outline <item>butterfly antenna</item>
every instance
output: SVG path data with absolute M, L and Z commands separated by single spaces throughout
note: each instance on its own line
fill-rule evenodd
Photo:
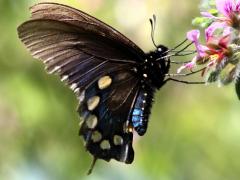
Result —
M 185 81 L 172 78 L 169 78 L 164 81 L 165 83 L 169 81 L 172 81 L 185 84 L 197 84 L 201 85 L 202 84 L 207 84 L 204 82 L 199 81 L 193 82 L 195 81 L 191 82 L 193 81 Z
M 168 54 L 167 53 L 172 51 L 173 50 L 174 50 L 184 44 L 187 40 L 187 39 L 185 40 L 174 48 L 169 50 L 163 53 L 167 54 L 167 55 L 161 57 L 156 59 L 156 61 L 160 61 L 159 60 L 168 58 L 174 56 L 185 56 L 190 55 L 196 53 L 196 51 L 193 51 L 189 53 L 183 54 L 179 54 L 183 52 L 194 43 L 192 42 L 190 43 L 186 45 L 186 46 L 179 50 L 174 52 L 173 54 Z
M 188 44 L 177 52 L 174 54 L 177 55 L 182 52 L 186 50 L 187 48 L 188 50 L 188 46 L 189 47 L 194 43 L 192 42 Z
M 207 68 L 205 67 L 200 69 L 199 69 L 195 71 L 191 71 L 190 73 L 182 74 L 177 73 L 179 74 L 165 74 L 166 76 L 171 77 L 183 77 L 190 76 L 194 74 L 196 74 L 205 70 Z
M 156 26 L 156 18 L 155 14 L 153 14 L 153 18 L 148 19 L 150 20 L 151 28 L 151 38 L 153 43 L 156 48 L 157 48 L 157 46 L 154 39 L 154 35 Z
M 168 52 L 171 52 L 175 50 L 179 47 L 183 45 L 183 43 L 184 45 L 186 41 L 187 43 L 188 39 L 184 39 L 183 41 L 178 44 L 178 45 L 173 48 L 168 50 Z
M 93 159 L 92 163 L 89 170 L 88 171 L 87 175 L 90 175 L 91 174 L 94 167 L 98 158 L 94 156 Z

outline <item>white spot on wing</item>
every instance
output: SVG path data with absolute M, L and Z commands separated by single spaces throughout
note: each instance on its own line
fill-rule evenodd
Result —
M 61 71 L 61 67 L 59 66 L 55 66 L 54 69 L 53 68 L 50 72 L 49 70 L 49 74 L 54 74 L 52 73 L 60 72 Z
M 73 83 L 70 87 L 71 90 L 72 88 L 73 92 L 77 87 L 77 83 Z
M 68 81 L 68 75 L 64 75 L 61 79 L 62 82 L 66 81 L 67 79 Z
M 80 90 L 80 88 L 76 88 L 74 91 L 74 93 L 78 94 Z
M 99 142 L 102 138 L 102 136 L 100 132 L 98 131 L 94 131 L 92 134 L 91 138 L 94 143 Z
M 97 126 L 98 120 L 96 116 L 94 115 L 89 115 L 86 120 L 86 124 L 89 129 L 93 129 Z
M 91 111 L 95 109 L 98 105 L 100 101 L 100 97 L 98 96 L 95 96 L 91 97 L 89 100 L 88 98 L 87 104 L 88 110 Z
M 78 98 L 80 102 L 83 102 L 85 98 L 85 91 L 82 91 L 79 97 Z
M 117 146 L 118 145 L 122 145 L 123 143 L 123 138 L 121 136 L 117 135 L 115 135 L 113 139 L 114 144 Z
M 111 85 L 112 81 L 111 77 L 109 76 L 105 76 L 101 78 L 98 80 L 98 85 L 99 89 L 101 89 L 102 90 L 107 88 Z
M 108 140 L 103 140 L 100 145 L 100 148 L 104 150 L 107 150 L 111 148 L 110 144 Z

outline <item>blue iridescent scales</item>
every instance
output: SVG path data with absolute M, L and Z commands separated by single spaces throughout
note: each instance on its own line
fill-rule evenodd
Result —
M 143 110 L 141 109 L 138 108 L 140 107 L 135 107 L 132 114 L 132 120 L 134 128 L 135 128 L 142 125 L 143 118 L 144 118 L 143 114 Z

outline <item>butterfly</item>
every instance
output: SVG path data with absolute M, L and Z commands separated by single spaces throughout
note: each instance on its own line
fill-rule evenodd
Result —
M 112 159 L 129 164 L 133 162 L 134 158 L 134 152 L 132 144 L 133 140 L 133 131 L 136 131 L 138 135 L 143 136 L 147 129 L 149 117 L 155 91 L 159 89 L 169 80 L 175 80 L 170 78 L 166 79 L 166 75 L 169 71 L 170 65 L 170 61 L 167 55 L 169 51 L 168 48 L 162 45 L 156 46 L 156 50 L 145 53 L 138 46 L 112 27 L 93 17 L 81 11 L 68 6 L 55 3 L 40 3 L 31 7 L 31 19 L 25 22 L 18 27 L 18 33 L 19 37 L 34 58 L 40 59 L 45 65 L 47 72 L 51 74 L 57 74 L 61 77 L 61 81 L 65 82 L 75 93 L 79 103 L 78 111 L 82 121 L 79 133 L 84 139 L 86 149 L 91 153 L 94 158 L 92 165 L 89 171 L 90 174 L 97 159 L 102 159 L 108 161 Z

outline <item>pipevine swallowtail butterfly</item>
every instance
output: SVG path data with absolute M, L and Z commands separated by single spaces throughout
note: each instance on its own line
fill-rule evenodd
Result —
M 31 7 L 31 19 L 19 26 L 18 31 L 19 37 L 34 57 L 41 60 L 45 64 L 47 72 L 51 74 L 58 74 L 61 78 L 75 93 L 79 102 L 78 112 L 83 120 L 81 126 L 79 134 L 82 136 L 85 142 L 86 149 L 93 155 L 94 159 L 89 174 L 98 158 L 108 161 L 112 159 L 129 164 L 134 160 L 134 151 L 132 146 L 133 136 L 133 129 L 141 136 L 146 132 L 154 94 L 154 92 L 160 88 L 169 80 L 179 81 L 178 80 L 166 77 L 170 67 L 170 60 L 168 56 L 169 49 L 162 45 L 156 46 L 156 50 L 145 54 L 138 46 L 116 30 L 97 19 L 81 11 L 68 6 L 54 3 L 40 3 Z M 153 30 L 153 20 L 152 25 Z

